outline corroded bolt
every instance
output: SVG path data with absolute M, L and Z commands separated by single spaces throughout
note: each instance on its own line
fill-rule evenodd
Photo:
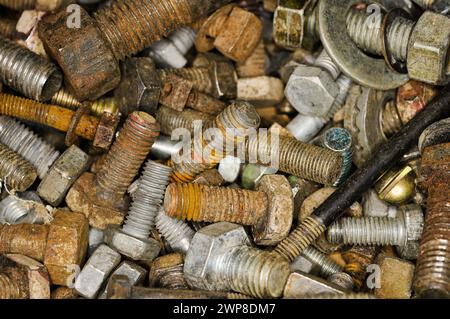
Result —
M 14 33 L 16 29 L 17 20 L 6 17 L 2 15 L 0 17 L 0 36 L 2 36 L 6 38 L 11 38 Z
M 161 132 L 166 135 L 170 136 L 175 129 L 182 128 L 187 129 L 192 135 L 194 132 L 194 121 L 202 121 L 202 126 L 208 125 L 207 123 L 214 121 L 214 117 L 208 114 L 201 112 L 189 109 L 185 109 L 180 112 L 164 106 L 160 106 L 157 112 L 155 117 L 161 127 Z
M 107 224 L 121 225 L 127 205 L 124 196 L 129 186 L 135 177 L 149 152 L 154 141 L 159 134 L 159 125 L 153 117 L 144 112 L 134 112 L 129 115 L 126 121 L 113 145 L 107 155 L 103 164 L 95 177 L 92 173 L 84 173 L 74 184 L 66 196 L 66 201 L 68 205 L 72 210 L 82 212 L 89 218 L 91 226 L 102 229 L 106 228 Z
M 418 252 L 418 247 L 423 228 L 423 214 L 419 206 L 415 205 L 400 206 L 399 212 L 396 218 L 382 217 L 343 218 L 342 218 L 329 227 L 327 233 L 328 240 L 332 243 L 338 243 L 362 245 L 393 245 L 398 246 L 398 252 L 403 258 L 410 259 L 416 259 Z
M 450 276 L 448 264 L 450 259 L 450 252 L 449 231 L 450 227 L 449 218 L 449 205 L 448 203 L 450 194 L 449 190 L 450 172 L 449 166 L 450 158 L 450 143 L 444 143 L 426 147 L 422 151 L 421 174 L 422 186 L 428 191 L 427 208 L 424 230 L 420 244 L 415 277 L 414 282 L 414 290 L 420 297 L 427 298 L 449 298 L 450 294 L 450 285 L 449 280 Z M 433 135 L 441 135 L 446 140 L 448 140 L 448 124 L 446 125 L 444 120 L 432 130 L 428 134 L 424 139 L 433 144 Z
M 149 281 L 150 287 L 155 287 L 171 289 L 178 290 L 185 290 L 189 289 L 183 274 L 184 258 L 181 253 L 172 253 L 159 257 L 152 262 L 149 273 Z
M 71 286 L 74 273 L 83 261 L 86 254 L 88 242 L 88 224 L 86 219 L 82 214 L 60 210 L 54 214 L 54 219 L 50 225 L 37 225 L 29 224 L 7 225 L 0 225 L 0 253 L 16 253 L 25 255 L 44 263 L 49 273 L 52 283 L 58 285 Z
M 365 279 L 367 275 L 367 268 L 369 265 L 374 263 L 379 250 L 376 246 L 361 246 L 355 245 L 347 251 L 342 254 L 342 257 L 346 263 L 344 267 L 344 272 L 349 274 L 353 279 L 354 285 L 357 290 L 361 290 L 365 285 Z
M 249 133 L 250 129 L 255 129 L 259 127 L 260 121 L 259 115 L 251 104 L 239 101 L 230 105 L 222 112 L 217 116 L 211 125 L 203 126 L 203 131 L 210 127 L 220 130 L 221 136 L 213 141 L 209 143 L 203 135 L 200 139 L 195 139 L 192 141 L 191 154 L 185 154 L 181 151 L 179 155 L 181 160 L 176 161 L 173 165 L 174 169 L 172 176 L 172 181 L 183 182 L 192 181 L 198 174 L 217 165 L 221 159 L 228 155 L 227 152 L 233 152 L 238 143 L 244 142 Z M 225 147 L 226 142 L 234 146 L 230 151 L 230 147 Z M 204 154 L 209 154 L 208 158 L 204 158 Z M 230 135 L 230 130 L 235 133 Z
M 0 143 L 0 179 L 2 180 L 11 188 L 18 191 L 24 191 L 30 187 L 34 182 L 37 177 L 37 173 L 35 168 L 18 154 L 3 144 Z
M 189 285 L 196 288 L 220 291 L 227 291 L 231 290 L 260 298 L 274 298 L 281 297 L 286 282 L 290 272 L 289 265 L 285 260 L 269 252 L 250 247 L 250 240 L 243 227 L 238 225 L 226 222 L 220 222 L 205 227 L 199 230 L 195 235 L 185 259 L 184 274 Z
M 165 211 L 168 216 L 197 222 L 201 221 L 210 222 L 228 221 L 245 225 L 251 225 L 255 242 L 262 245 L 269 245 L 276 244 L 287 236 L 292 225 L 293 205 L 292 194 L 289 183 L 285 177 L 280 175 L 268 175 L 261 178 L 256 191 L 222 187 L 215 187 L 203 185 L 174 183 L 169 185 L 166 191 L 164 202 Z
M 101 119 L 88 115 L 82 115 L 78 120 L 78 115 L 74 111 L 58 106 L 46 104 L 31 100 L 8 94 L 0 93 L 0 114 L 19 118 L 26 121 L 30 121 L 52 127 L 60 131 L 65 132 L 79 136 L 88 140 L 93 141 L 93 145 L 107 149 L 112 142 L 118 122 L 117 117 L 104 113 Z
M 331 185 L 335 183 L 340 176 L 343 164 L 341 155 L 328 149 L 301 142 L 293 138 L 273 134 L 265 139 L 261 138 L 259 134 L 256 138 L 251 137 L 247 140 L 246 151 L 246 156 L 253 156 L 258 155 L 256 159 L 259 164 L 267 165 L 267 159 L 271 159 L 272 153 L 276 151 L 279 153 L 278 162 L 279 170 L 305 179 L 327 185 Z M 272 142 L 274 138 L 279 140 L 278 144 Z
M 45 101 L 49 100 L 59 89 L 62 83 L 62 76 L 59 70 L 53 63 L 21 46 L 12 42 L 4 37 L 0 36 L 0 80 L 5 84 L 9 86 L 28 97 L 36 100 Z
M 71 0 L 59 0 L 53 1 L 31 0 L 0 0 L 0 5 L 4 6 L 11 9 L 19 11 L 34 9 L 45 11 L 54 10 L 62 6 L 71 2 Z
M 268 63 L 268 59 L 265 52 L 265 48 L 264 41 L 261 40 L 260 42 L 251 55 L 243 62 L 237 64 L 236 71 L 240 78 L 257 77 L 266 75 L 266 67 Z

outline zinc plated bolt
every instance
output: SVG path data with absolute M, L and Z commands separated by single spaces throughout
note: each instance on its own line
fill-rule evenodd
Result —
M 10 195 L 0 201 L 0 223 L 14 224 L 25 223 L 36 224 L 40 224 L 44 223 L 44 216 L 43 216 L 36 212 L 30 200 L 25 200 L 16 196 Z
M 406 206 L 402 206 L 396 218 L 382 217 L 343 218 L 342 218 L 329 227 L 327 234 L 328 240 L 332 243 L 338 243 L 362 245 L 393 245 L 398 246 L 399 253 L 403 258 L 412 259 L 416 259 L 418 252 L 418 243 L 422 233 L 423 225 L 423 216 L 420 207 L 416 205 L 410 205 Z
M 37 173 L 35 168 L 28 162 L 24 159 L 17 153 L 5 145 L 0 143 L 0 179 L 5 182 L 8 187 L 12 189 L 20 192 L 24 191 L 30 187 L 34 182 L 37 177 Z
M 320 274 L 322 277 L 327 278 L 342 271 L 341 267 L 332 260 L 325 254 L 314 248 L 310 246 L 308 247 L 301 253 L 306 259 L 320 267 Z
M 41 179 L 45 176 L 48 170 L 58 157 L 60 153 L 25 126 L 12 118 L 5 116 L 0 116 L 0 142 L 4 144 L 21 155 L 26 160 L 32 164 L 36 169 L 38 174 Z
M 166 240 L 174 251 L 183 253 L 185 254 L 188 250 L 192 239 L 195 233 L 187 223 L 181 220 L 167 216 L 163 209 L 160 209 L 156 216 L 156 227 L 160 233 Z
M 9 86 L 28 97 L 40 101 L 47 101 L 58 91 L 62 84 L 62 75 L 58 68 L 53 63 L 21 46 L 12 42 L 4 37 L 0 36 L 0 79 L 4 84 Z

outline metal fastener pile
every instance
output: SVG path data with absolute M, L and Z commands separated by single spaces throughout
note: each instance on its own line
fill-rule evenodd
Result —
M 340 298 L 450 298 L 450 48 L 450 1 L 268 0 L 79 0 L 0 0 L 0 299 L 156 298 Z

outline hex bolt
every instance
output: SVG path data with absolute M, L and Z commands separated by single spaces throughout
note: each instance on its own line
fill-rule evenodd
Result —
M 192 135 L 194 132 L 194 121 L 201 121 L 203 126 L 207 125 L 214 120 L 214 117 L 208 114 L 201 112 L 189 109 L 185 109 L 180 112 L 164 106 L 160 106 L 156 113 L 155 117 L 161 127 L 161 132 L 166 135 L 171 136 L 172 132 L 176 129 L 181 128 L 187 129 Z
M 256 138 L 250 137 L 247 142 L 246 149 L 246 156 L 252 156 L 259 155 L 256 159 L 259 164 L 267 165 L 267 159 L 270 159 L 273 151 L 277 150 L 279 155 L 278 162 L 278 167 L 280 171 L 322 184 L 329 185 L 333 185 L 340 176 L 342 168 L 342 157 L 337 153 L 327 149 L 298 141 L 294 138 L 282 136 L 273 135 L 265 140 L 258 135 Z M 274 138 L 279 138 L 278 146 L 270 141 Z
M 122 199 L 132 181 L 138 172 L 140 167 L 148 154 L 154 141 L 159 134 L 159 125 L 153 117 L 143 112 L 133 112 L 127 119 L 116 140 L 108 153 L 104 163 L 97 174 L 96 182 L 97 188 L 97 196 L 104 198 Z
M 150 287 L 155 287 L 171 289 L 178 290 L 188 290 L 189 288 L 184 277 L 183 271 L 184 261 L 184 256 L 180 253 L 172 253 L 159 257 L 152 262 L 149 273 L 149 283 Z
M 112 114 L 117 114 L 119 111 L 119 107 L 116 99 L 107 97 L 98 99 L 92 102 L 89 106 L 91 114 L 98 116 L 101 116 L 104 112 L 108 112 Z M 65 88 L 61 89 L 51 98 L 50 103 L 56 105 L 62 106 L 74 110 L 81 108 L 84 105 L 76 99 L 70 92 L 69 93 Z
M 20 92 L 26 96 L 33 99 L 43 101 L 47 101 L 58 91 L 62 84 L 62 75 L 57 67 L 53 63 L 21 46 L 12 42 L 4 37 L 0 36 L 0 80 L 5 84 Z
M 319 266 L 320 270 L 319 272 L 322 277 L 327 278 L 333 275 L 342 271 L 341 267 L 328 257 L 327 255 L 312 247 L 307 247 L 302 253 L 301 255 L 311 262 Z
M 24 191 L 30 187 L 34 182 L 37 177 L 37 173 L 35 168 L 28 162 L 24 159 L 17 153 L 12 150 L 5 145 L 0 143 L 0 179 L 4 181 L 9 187 L 20 192 Z
M 159 135 L 152 146 L 150 153 L 150 157 L 161 160 L 169 160 L 174 154 L 178 153 L 182 146 L 180 142 L 176 140 L 172 140 L 171 137 L 164 135 Z
M 219 291 L 227 291 L 231 290 L 259 298 L 274 298 L 281 297 L 284 286 L 290 273 L 289 264 L 284 260 L 269 252 L 250 247 L 250 241 L 247 234 L 242 226 L 226 222 L 221 222 L 204 227 L 197 232 L 192 240 L 190 248 L 185 258 L 184 271 L 185 277 L 190 287 Z
M 243 62 L 237 64 L 236 70 L 240 78 L 248 78 L 262 76 L 266 75 L 266 71 L 267 57 L 266 57 L 264 41 L 261 40 L 260 42 L 251 55 Z
M 59 152 L 50 145 L 44 141 L 24 125 L 10 117 L 4 116 L 0 116 L 0 142 L 4 144 L 21 155 L 26 160 L 32 164 L 36 168 L 39 178 L 43 178 L 51 166 L 59 156 Z
M 0 36 L 2 36 L 6 38 L 11 38 L 14 33 L 16 30 L 16 28 L 17 20 L 13 19 L 11 19 L 2 15 L 1 17 L 0 15 Z
M 332 186 L 338 186 L 344 181 L 348 178 L 352 165 L 352 157 L 353 153 L 352 144 L 352 138 L 350 133 L 346 129 L 340 128 L 331 128 L 325 132 L 322 138 L 322 142 L 323 146 L 342 155 L 343 164 L 342 169 L 340 176 L 337 180 Z
M 47 212 L 44 206 L 40 202 L 40 206 L 38 202 L 32 203 L 32 200 L 25 200 L 21 198 L 11 195 L 9 195 L 0 201 L 0 223 L 15 224 L 23 223 L 38 224 L 43 224 L 51 219 L 50 214 L 45 215 L 43 214 Z
M 156 217 L 156 227 L 160 233 L 166 240 L 174 251 L 183 253 L 185 254 L 188 250 L 192 239 L 195 233 L 187 223 L 181 220 L 176 219 L 166 215 L 162 208 L 158 213 Z
M 109 131 L 104 131 L 100 128 L 105 125 L 105 120 L 108 121 L 107 115 L 101 119 L 88 115 L 82 115 L 74 129 L 70 128 L 73 123 L 76 116 L 74 111 L 58 106 L 46 104 L 31 100 L 8 94 L 0 93 L 0 114 L 19 118 L 26 121 L 30 121 L 52 127 L 60 131 L 65 132 L 73 131 L 73 134 L 94 142 L 94 147 L 97 142 L 99 147 L 108 148 L 112 140 L 115 129 L 118 124 L 116 120 L 110 120 L 106 124 L 113 132 Z
M 327 231 L 327 239 L 332 243 L 338 243 L 362 245 L 393 245 L 398 246 L 399 253 L 403 258 L 412 259 L 417 258 L 418 250 L 418 243 L 422 233 L 423 227 L 423 214 L 419 206 L 415 205 L 401 206 L 400 210 L 396 218 L 382 217 L 343 218 L 342 218 L 329 227 Z
M 432 128 L 424 132 L 424 136 L 421 136 L 421 141 L 431 146 L 425 147 L 422 151 L 421 178 L 423 181 L 422 186 L 428 191 L 427 206 L 427 210 L 424 229 L 420 243 L 415 276 L 413 285 L 416 293 L 423 298 L 449 298 L 450 294 L 449 283 L 449 269 L 448 264 L 450 253 L 449 237 L 448 235 L 450 227 L 449 218 L 449 207 L 448 203 L 449 193 L 449 157 L 450 143 L 438 144 L 439 138 L 447 142 L 449 129 L 448 121 L 444 120 L 435 124 Z
M 210 126 L 221 131 L 221 138 L 208 144 L 203 134 L 200 141 L 193 140 L 192 145 L 192 150 L 193 154 L 179 154 L 183 157 L 189 157 L 180 162 L 173 163 L 174 171 L 172 175 L 172 180 L 178 182 L 185 182 L 192 181 L 197 175 L 206 170 L 212 168 L 218 164 L 222 158 L 229 154 L 226 152 L 234 152 L 234 148 L 230 151 L 228 146 L 224 151 L 224 143 L 231 142 L 234 147 L 238 142 L 243 142 L 248 134 L 248 130 L 258 128 L 260 123 L 260 118 L 254 107 L 250 103 L 238 101 L 228 106 L 224 111 L 217 115 L 214 121 L 211 125 L 207 124 L 207 127 L 203 127 L 204 132 Z M 238 134 L 229 134 L 227 130 L 237 129 Z M 199 150 L 197 143 L 201 145 L 206 145 L 203 150 Z M 208 159 L 202 159 L 204 154 L 210 154 Z

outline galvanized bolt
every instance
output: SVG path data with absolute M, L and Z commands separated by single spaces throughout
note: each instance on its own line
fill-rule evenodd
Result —
M 183 253 L 185 254 L 188 250 L 192 239 L 195 233 L 189 226 L 188 224 L 181 220 L 176 219 L 166 215 L 166 214 L 162 208 L 157 214 L 156 219 L 156 227 L 160 233 L 166 240 L 174 251 Z

